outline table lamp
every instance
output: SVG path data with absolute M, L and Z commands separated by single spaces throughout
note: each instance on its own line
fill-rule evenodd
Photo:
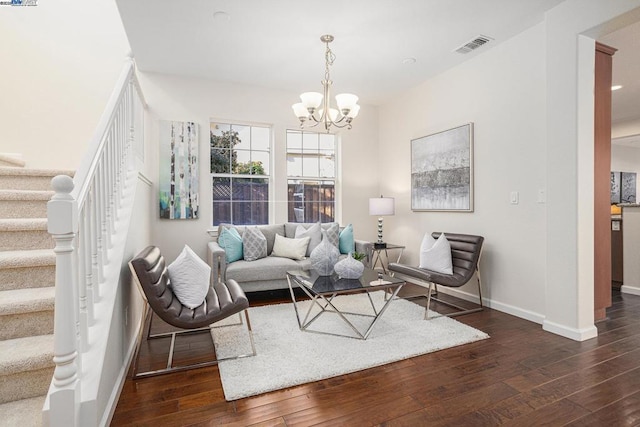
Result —
M 395 215 L 395 198 L 385 197 L 381 196 L 378 198 L 369 198 L 369 215 L 378 215 L 378 239 L 374 246 L 377 249 L 381 249 L 386 248 L 386 244 L 383 240 L 383 220 L 382 216 L 391 215 Z

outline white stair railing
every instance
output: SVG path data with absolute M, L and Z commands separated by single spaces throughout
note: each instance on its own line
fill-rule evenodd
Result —
M 54 357 L 55 369 L 48 396 L 49 402 L 48 420 L 51 425 L 77 426 L 81 424 L 80 409 L 83 365 L 83 356 L 96 341 L 108 339 L 89 335 L 95 320 L 95 309 L 101 302 L 101 288 L 104 284 L 105 268 L 110 262 L 109 256 L 112 251 L 112 235 L 115 230 L 124 190 L 131 185 L 135 161 L 133 151 L 134 135 L 139 134 L 136 128 L 143 125 L 141 120 L 137 120 L 136 109 L 147 108 L 136 78 L 133 59 L 128 57 L 84 158 L 73 179 L 63 175 L 53 178 L 52 184 L 55 194 L 48 203 L 48 229 L 54 240 L 56 257 L 54 341 Z

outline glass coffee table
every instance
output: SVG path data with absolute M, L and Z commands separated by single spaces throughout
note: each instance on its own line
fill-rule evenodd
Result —
M 341 278 L 334 274 L 330 276 L 320 276 L 315 270 L 303 271 L 287 271 L 287 278 L 298 323 L 301 330 L 312 332 L 366 340 L 375 325 L 404 285 L 404 281 L 378 272 L 366 267 L 360 279 L 347 279 Z M 356 336 L 308 329 L 310 325 L 325 313 L 336 313 L 353 331 Z M 340 296 L 359 293 L 366 293 L 371 305 L 372 311 L 368 313 L 353 313 L 340 310 L 333 303 L 334 299 Z M 295 298 L 294 285 L 298 285 L 312 301 L 303 318 L 301 320 L 299 302 Z M 363 332 L 350 320 L 349 316 L 360 316 L 372 318 L 370 322 Z M 370 294 L 376 291 L 385 291 L 385 302 L 377 309 Z M 314 308 L 320 309 L 313 316 Z

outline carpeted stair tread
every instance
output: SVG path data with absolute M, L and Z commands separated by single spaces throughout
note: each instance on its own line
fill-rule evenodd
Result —
M 41 249 L 37 250 L 5 251 L 0 253 L 0 269 L 43 266 L 55 265 L 55 252 L 51 249 Z
M 0 201 L 22 201 L 45 200 L 49 200 L 54 195 L 54 191 L 28 190 L 0 190 Z
M 36 397 L 0 404 L 0 425 L 27 427 L 37 427 L 42 426 L 42 410 L 46 397 L 45 395 Z
M 43 288 L 30 288 L 10 290 L 0 292 L 0 316 L 16 314 L 20 314 L 44 311 L 53 311 L 55 299 L 55 287 L 45 287 Z
M 15 176 L 31 176 L 50 177 L 54 177 L 58 175 L 65 175 L 74 176 L 74 171 L 69 170 L 47 169 L 18 168 L 10 167 L 0 167 L 0 176 L 4 176 L 8 175 Z
M 38 231 L 47 230 L 47 218 L 15 218 L 1 219 L 0 217 L 0 232 L 25 231 Z
M 53 335 L 43 335 L 39 336 L 33 336 L 0 341 L 0 375 L 9 375 L 27 371 L 33 371 L 54 366 L 53 360 L 54 352 L 54 339 Z
M 0 164 L 12 165 L 8 167 L 24 167 L 26 163 L 21 159 L 16 157 L 5 154 L 0 153 Z

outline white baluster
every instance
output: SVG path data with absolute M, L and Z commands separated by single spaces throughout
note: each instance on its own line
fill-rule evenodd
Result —
M 76 403 L 80 397 L 79 364 L 77 346 L 77 327 L 76 320 L 77 300 L 75 296 L 75 276 L 73 272 L 73 243 L 78 225 L 77 203 L 70 194 L 74 186 L 73 181 L 69 176 L 61 175 L 52 179 L 52 184 L 55 194 L 48 203 L 48 230 L 55 242 L 56 266 L 54 326 L 54 357 L 55 369 L 50 391 L 50 415 L 51 425 L 78 426 L 79 407 Z
M 79 348 L 81 352 L 87 350 L 88 334 L 87 294 L 86 293 L 84 253 L 84 213 L 81 209 L 78 220 L 79 224 L 78 231 L 75 238 L 74 265 L 74 272 L 76 278 L 78 297 L 78 318 L 77 318 L 79 338 L 80 343 Z

